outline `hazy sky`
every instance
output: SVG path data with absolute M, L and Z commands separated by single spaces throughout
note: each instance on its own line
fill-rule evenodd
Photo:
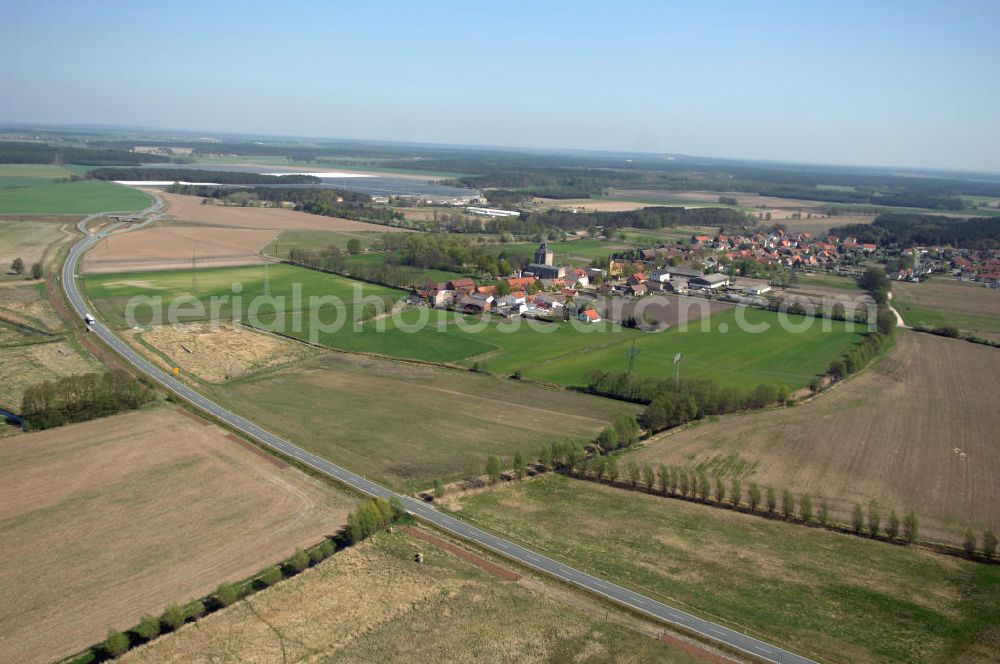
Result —
M 832 163 L 943 167 L 1000 171 L 1000 0 L 950 1 L 625 2 L 286 2 L 75 2 L 0 2 L 0 120 L 48 123 L 101 123 L 186 129 L 486 145 L 626 150 Z

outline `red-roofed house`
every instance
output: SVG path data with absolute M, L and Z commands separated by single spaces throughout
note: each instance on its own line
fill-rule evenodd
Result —
M 528 277 L 520 277 L 508 278 L 507 281 L 508 285 L 513 289 L 525 289 L 529 286 L 537 282 L 537 278 L 533 275 Z

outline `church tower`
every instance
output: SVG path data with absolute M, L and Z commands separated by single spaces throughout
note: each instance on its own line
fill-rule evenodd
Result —
M 535 252 L 534 263 L 539 265 L 552 266 L 554 255 L 552 251 L 548 248 L 546 243 L 543 242 Z

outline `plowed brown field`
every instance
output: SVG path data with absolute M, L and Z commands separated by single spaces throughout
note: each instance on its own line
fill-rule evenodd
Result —
M 276 230 L 320 230 L 343 231 L 397 232 L 406 232 L 406 230 L 382 225 L 312 214 L 277 208 L 227 207 L 216 205 L 203 205 L 200 197 L 158 192 L 169 205 L 169 216 L 175 219 L 215 226 Z
M 706 463 L 711 468 L 746 470 L 749 481 L 830 498 L 832 515 L 846 523 L 855 502 L 866 506 L 872 499 L 883 507 L 883 524 L 890 508 L 901 515 L 910 508 L 921 518 L 921 533 L 932 538 L 959 543 L 967 525 L 978 531 L 988 527 L 1000 530 L 1000 409 L 997 405 L 997 378 L 1000 374 L 1000 350 L 920 333 L 900 331 L 895 347 L 879 366 L 808 403 L 790 409 L 724 417 L 687 430 L 666 434 L 635 454 L 638 461 L 681 465 Z
M 160 269 L 175 269 L 190 266 L 194 257 L 200 267 L 214 267 L 258 263 L 264 260 L 259 252 L 276 237 L 279 231 L 237 228 L 216 228 L 204 226 L 174 225 L 168 223 L 110 236 L 90 250 L 85 256 L 85 272 L 98 273 Z
M 158 408 L 0 440 L 0 540 L 3 544 L 3 564 L 0 568 L 0 662 L 44 662 L 65 656 L 104 638 L 109 625 L 121 629 L 134 625 L 143 613 L 158 613 L 171 601 L 183 602 L 213 590 L 221 581 L 240 579 L 339 529 L 353 501 L 291 467 L 280 467 L 231 440 L 221 429 L 170 408 Z

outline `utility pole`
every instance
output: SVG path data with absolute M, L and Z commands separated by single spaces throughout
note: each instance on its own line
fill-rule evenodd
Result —
M 636 341 L 637 340 L 633 339 L 631 347 L 628 353 L 628 367 L 627 374 L 630 378 L 633 371 L 635 359 L 638 356 L 640 352 L 636 347 Z

